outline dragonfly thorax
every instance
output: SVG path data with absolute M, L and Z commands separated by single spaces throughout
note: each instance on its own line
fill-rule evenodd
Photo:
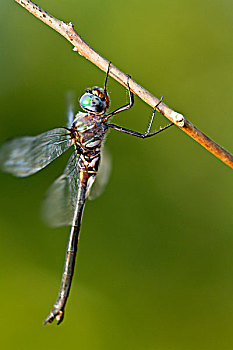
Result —
M 106 91 L 104 91 L 104 89 L 96 87 L 91 88 L 93 89 L 87 89 L 85 93 L 80 97 L 79 102 L 80 105 L 83 110 L 90 112 L 97 115 L 101 115 L 104 114 L 109 107 L 110 103 L 109 98 Z

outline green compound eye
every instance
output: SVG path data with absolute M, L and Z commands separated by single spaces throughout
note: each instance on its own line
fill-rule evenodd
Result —
M 84 107 L 84 108 L 90 106 L 92 102 L 92 101 L 91 97 L 87 95 L 83 95 L 80 100 L 80 105 Z

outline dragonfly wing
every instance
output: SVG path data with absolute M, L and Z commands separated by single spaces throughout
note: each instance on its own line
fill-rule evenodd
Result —
M 0 166 L 3 171 L 13 174 L 14 176 L 23 177 L 31 175 L 37 172 L 45 167 L 64 152 L 73 144 L 69 132 L 64 128 L 57 128 L 33 137 L 28 136 L 15 138 L 4 143 L 3 144 L 0 149 Z
M 97 176 L 93 186 L 88 197 L 88 199 L 92 200 L 100 196 L 103 192 L 109 180 L 110 174 L 111 174 L 112 162 L 111 154 L 110 153 L 106 147 L 102 147 L 101 154 L 101 159 Z
M 74 100 L 75 96 L 73 91 L 69 91 L 66 95 L 67 107 L 67 127 L 70 129 L 73 123 L 74 117 Z
M 73 219 L 74 211 L 76 206 L 78 190 L 79 186 L 79 177 L 80 169 L 78 163 L 79 159 L 79 155 L 74 152 L 71 156 L 68 162 L 63 174 L 55 181 L 49 189 L 43 205 L 43 209 L 42 214 L 45 220 L 48 225 L 54 227 L 67 225 L 71 225 Z

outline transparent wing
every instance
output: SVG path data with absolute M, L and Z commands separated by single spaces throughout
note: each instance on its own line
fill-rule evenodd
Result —
M 66 95 L 67 111 L 67 126 L 69 129 L 72 125 L 74 118 L 74 103 L 75 95 L 73 91 L 68 91 Z
M 57 128 L 43 133 L 37 136 L 33 137 L 28 136 L 24 137 L 19 137 L 5 142 L 0 148 L 0 168 L 4 171 L 19 177 L 23 177 L 31 175 L 37 172 L 45 167 L 64 152 L 71 146 L 72 142 L 69 134 L 65 128 Z
M 92 200 L 100 196 L 103 192 L 109 180 L 110 174 L 111 174 L 112 162 L 111 154 L 110 153 L 106 147 L 102 147 L 101 154 L 101 159 L 97 176 L 93 186 L 88 197 L 88 199 Z
M 80 169 L 78 165 L 79 155 L 74 152 L 71 156 L 68 162 L 63 174 L 55 181 L 49 189 L 47 195 L 43 204 L 42 213 L 44 219 L 48 225 L 54 227 L 67 225 L 71 225 L 73 217 L 74 210 L 76 205 L 78 189 L 79 185 L 79 175 Z

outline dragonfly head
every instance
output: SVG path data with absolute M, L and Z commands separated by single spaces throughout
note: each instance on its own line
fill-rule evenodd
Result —
M 82 109 L 97 115 L 101 115 L 104 114 L 109 107 L 110 103 L 109 98 L 107 93 L 104 89 L 96 87 L 91 88 L 93 89 L 87 89 L 85 93 L 83 94 L 79 100 L 79 103 Z

